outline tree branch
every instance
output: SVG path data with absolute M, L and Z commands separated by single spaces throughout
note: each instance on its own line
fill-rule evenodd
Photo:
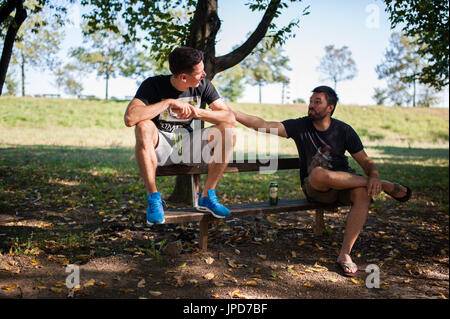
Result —
M 20 27 L 27 17 L 27 13 L 23 6 L 23 0 L 16 0 L 15 3 L 16 13 L 14 18 L 11 22 L 8 28 L 5 38 L 2 54 L 0 61 L 0 95 L 1 95 L 7 72 L 12 53 L 14 42 L 18 31 Z
M 227 54 L 220 57 L 215 58 L 215 70 L 214 70 L 216 74 L 229 68 L 241 62 L 244 58 L 250 54 L 260 41 L 264 38 L 271 23 L 280 5 L 280 0 L 271 0 L 271 1 L 267 8 L 263 17 L 255 30 L 245 42 L 241 46 L 237 48 L 233 51 Z
M 0 8 L 0 24 L 1 24 L 5 21 L 15 8 L 16 5 L 15 0 L 9 0 L 5 2 L 4 2 L 2 6 Z

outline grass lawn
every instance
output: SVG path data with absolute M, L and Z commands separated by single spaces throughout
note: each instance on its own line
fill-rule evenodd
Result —
M 335 116 L 351 125 L 360 135 L 367 152 L 374 160 L 382 178 L 406 184 L 415 192 L 410 201 L 401 205 L 381 193 L 371 207 L 368 221 L 353 253 L 359 264 L 378 262 L 385 277 L 383 289 L 363 291 L 358 282 L 336 277 L 334 270 L 323 267 L 314 271 L 308 268 L 318 261 L 330 268 L 345 225 L 341 211 L 326 216 L 327 230 L 322 240 L 311 237 L 310 217 L 297 214 L 270 215 L 258 222 L 246 219 L 221 221 L 210 229 L 213 252 L 198 254 L 195 250 L 198 225 L 163 225 L 163 230 L 144 228 L 145 192 L 134 158 L 134 130 L 123 125 L 123 113 L 128 103 L 34 98 L 0 97 L 0 275 L 7 273 L 0 284 L 0 297 L 64 298 L 66 291 L 61 288 L 67 275 L 61 265 L 76 263 L 83 266 L 83 285 L 77 295 L 112 298 L 122 297 L 205 298 L 229 298 L 236 291 L 264 298 L 362 298 L 388 298 L 434 296 L 448 298 L 449 134 L 449 109 L 436 109 L 337 105 Z M 267 200 L 269 183 L 277 180 L 279 184 L 279 199 L 291 199 L 301 197 L 298 170 L 287 170 L 270 175 L 253 172 L 224 175 L 216 190 L 224 204 Z M 258 148 L 258 141 L 267 138 L 266 134 L 259 135 L 238 125 L 238 141 L 235 151 L 235 157 L 270 154 L 289 157 L 298 155 L 293 141 L 280 138 L 271 139 L 270 149 L 265 152 Z M 267 119 L 281 120 L 303 116 L 306 112 L 306 105 L 230 104 L 235 108 Z M 161 262 L 161 245 L 168 237 L 183 240 L 183 254 Z M 173 190 L 175 177 L 157 177 L 160 192 L 167 198 Z M 206 267 L 216 274 L 214 282 L 205 280 Z M 212 265 L 205 265 L 205 256 L 217 259 Z M 361 172 L 351 157 L 350 164 Z

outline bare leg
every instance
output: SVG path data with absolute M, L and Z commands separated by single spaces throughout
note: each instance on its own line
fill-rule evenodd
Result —
M 157 192 L 156 181 L 156 175 L 157 161 L 155 149 L 158 144 L 158 130 L 155 125 L 151 120 L 147 120 L 141 122 L 136 125 L 135 130 L 136 141 L 135 150 L 135 157 L 142 177 L 144 182 L 147 194 Z
M 358 237 L 367 219 L 368 214 L 368 210 L 370 203 L 370 198 L 367 194 L 367 189 L 364 187 L 359 187 L 351 190 L 350 198 L 353 203 L 346 220 L 346 226 L 344 238 L 340 253 L 337 259 L 338 262 L 352 262 L 350 255 L 352 248 Z M 357 268 L 349 270 L 353 273 L 357 271 Z
M 340 190 L 359 187 L 367 187 L 368 178 L 363 176 L 355 175 L 347 172 L 333 171 L 328 170 L 321 167 L 316 167 L 311 173 L 309 179 L 312 187 L 317 190 L 322 191 L 326 191 L 330 189 Z M 392 192 L 394 188 L 394 184 L 391 181 L 381 180 L 383 191 Z M 404 186 L 401 186 L 401 190 L 398 196 L 401 197 L 405 195 L 407 190 Z
M 228 164 L 228 162 L 233 153 L 233 149 L 236 141 L 236 138 L 233 126 L 224 124 L 220 124 L 213 127 L 218 130 L 211 136 L 210 141 L 214 139 L 216 140 L 214 148 L 214 151 L 211 162 L 208 165 L 208 173 L 203 190 L 202 197 L 207 196 L 208 190 L 215 188 L 223 173 Z

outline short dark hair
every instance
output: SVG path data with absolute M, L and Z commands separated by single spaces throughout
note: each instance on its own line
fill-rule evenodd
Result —
M 169 68 L 173 75 L 178 75 L 182 73 L 188 73 L 192 72 L 194 66 L 201 62 L 203 59 L 203 52 L 199 50 L 193 48 L 187 47 L 178 47 L 171 52 L 168 57 L 169 63 Z
M 334 105 L 334 107 L 331 113 L 332 116 L 336 108 L 337 103 L 339 99 L 336 93 L 331 87 L 325 86 L 320 86 L 315 88 L 314 88 L 312 92 L 315 93 L 324 93 L 327 103 L 327 105 Z

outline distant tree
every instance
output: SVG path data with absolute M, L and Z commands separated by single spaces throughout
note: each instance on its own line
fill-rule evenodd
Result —
M 335 48 L 334 45 L 329 45 L 325 47 L 325 55 L 321 58 L 320 63 L 317 69 L 323 76 L 320 80 L 325 81 L 331 80 L 334 84 L 334 88 L 336 91 L 337 83 L 340 82 L 353 79 L 357 74 L 357 69 L 356 64 L 352 57 L 352 53 L 346 45 L 341 48 Z
M 14 96 L 17 95 L 18 91 L 17 92 L 18 87 L 18 83 L 15 78 L 11 73 L 8 73 L 5 80 L 6 90 L 6 95 L 10 95 Z
M 390 44 L 384 54 L 384 58 L 380 64 L 376 66 L 375 70 L 379 79 L 383 79 L 387 80 L 386 96 L 396 105 L 408 105 L 411 103 L 414 108 L 417 104 L 417 95 L 419 78 L 423 68 L 427 66 L 428 60 L 424 58 L 418 53 L 422 45 L 419 45 L 416 39 L 413 39 L 398 33 L 393 33 L 390 40 Z
M 134 79 L 139 86 L 147 77 L 152 76 L 163 73 L 170 74 L 168 63 L 168 61 L 164 61 L 163 63 L 159 63 L 143 51 L 132 47 L 129 47 L 125 56 L 122 63 L 119 67 L 120 76 L 121 75 L 125 77 Z
M 56 1 L 44 0 L 0 0 L 0 37 L 3 41 L 3 47 L 0 59 L 0 94 L 1 96 L 4 84 L 13 52 L 13 49 L 17 34 L 21 26 L 26 19 L 32 15 L 40 12 L 42 8 L 47 7 L 52 10 L 53 15 L 61 25 L 64 24 L 64 17 L 67 11 L 64 5 L 59 5 Z M 65 4 L 74 2 L 76 0 L 66 0 Z M 38 28 L 35 28 L 33 32 L 37 32 Z M 29 4 L 33 4 L 30 7 Z
M 431 86 L 439 90 L 449 84 L 449 0 L 418 0 L 414 1 L 406 0 L 384 0 L 391 24 L 392 29 L 400 25 L 404 34 L 410 38 L 416 39 L 418 48 L 417 54 L 423 59 L 427 60 L 427 64 L 423 67 L 415 78 L 421 83 Z
M 244 72 L 240 64 L 235 66 L 220 73 L 214 78 L 213 82 L 219 90 L 221 96 L 227 100 L 232 102 L 236 102 L 239 98 L 243 96 L 244 90 L 245 89 L 244 82 Z
M 62 67 L 58 67 L 55 72 L 56 79 L 55 83 L 58 88 L 63 90 L 67 94 L 79 97 L 83 91 L 83 87 L 81 79 L 82 73 L 79 67 L 72 64 L 67 64 Z
M 19 31 L 16 38 L 16 43 L 11 62 L 19 67 L 21 78 L 21 86 L 22 96 L 25 96 L 25 87 L 26 71 L 28 67 L 38 68 L 43 71 L 48 70 L 53 70 L 59 63 L 57 56 L 58 51 L 59 53 L 61 43 L 64 37 L 64 33 L 58 20 L 52 16 L 49 9 L 43 8 L 42 10 L 32 15 L 24 22 Z M 28 7 L 39 4 L 30 0 L 27 4 Z
M 306 101 L 302 98 L 298 98 L 292 101 L 294 102 L 292 103 L 297 104 L 306 104 Z
M 274 83 L 289 83 L 289 78 L 283 74 L 284 71 L 292 69 L 288 66 L 289 60 L 288 56 L 283 55 L 284 51 L 282 48 L 273 46 L 268 38 L 266 38 L 255 48 L 254 52 L 245 59 L 241 64 L 246 76 L 247 83 L 258 86 L 259 96 L 259 103 L 262 103 L 262 87 L 267 84 Z
M 83 27 L 84 33 L 87 34 L 84 39 L 84 43 L 88 44 L 88 47 L 82 47 L 72 48 L 70 51 L 70 55 L 87 68 L 94 71 L 97 71 L 97 76 L 105 78 L 105 100 L 108 100 L 109 80 L 112 78 L 116 77 L 120 70 L 120 67 L 124 60 L 127 49 L 123 44 L 122 40 L 119 34 L 113 32 L 108 30 L 103 30 L 92 33 L 88 32 L 89 27 L 86 23 Z
M 374 90 L 374 94 L 372 97 L 377 105 L 384 105 L 388 97 L 387 94 L 387 90 L 382 88 L 375 88 Z

